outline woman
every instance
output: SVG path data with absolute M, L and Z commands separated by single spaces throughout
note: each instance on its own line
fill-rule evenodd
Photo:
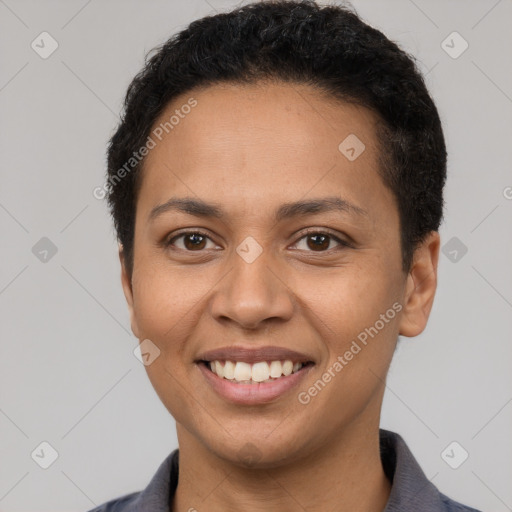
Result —
M 277 1 L 251 4 L 228 13 L 197 20 L 162 46 L 128 88 L 123 120 L 110 141 L 106 190 L 119 239 L 122 284 L 148 376 L 162 402 L 176 420 L 179 448 L 167 457 L 146 489 L 103 504 L 94 511 L 334 510 L 339 511 L 474 511 L 447 498 L 428 481 L 400 435 L 378 428 L 386 377 L 399 336 L 414 337 L 424 331 L 435 296 L 446 168 L 445 142 L 437 110 L 412 60 L 391 41 L 343 7 L 318 7 L 314 2 Z

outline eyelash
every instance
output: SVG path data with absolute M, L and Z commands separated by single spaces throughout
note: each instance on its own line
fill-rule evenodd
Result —
M 323 231 L 316 229 L 312 229 L 302 233 L 300 237 L 294 245 L 304 238 L 311 235 L 325 235 L 339 244 L 343 248 L 352 247 L 350 243 L 341 239 L 327 230 L 328 231 Z M 209 239 L 213 242 L 209 234 L 199 229 L 194 229 L 196 230 L 185 231 L 178 234 L 169 239 L 165 243 L 165 247 L 171 247 L 176 240 L 182 237 L 189 235 L 195 234 L 200 235 Z M 201 251 L 190 251 L 186 249 L 177 249 L 182 251 L 191 252 L 203 252 Z M 328 249 L 324 251 L 318 251 L 319 252 L 328 253 L 335 249 Z M 306 251 L 309 252 L 317 252 L 317 251 Z M 340 251 L 340 248 L 336 249 Z

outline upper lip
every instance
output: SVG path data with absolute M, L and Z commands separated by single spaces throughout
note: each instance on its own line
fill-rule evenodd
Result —
M 276 346 L 265 346 L 256 348 L 252 347 L 234 346 L 226 346 L 220 348 L 208 351 L 203 353 L 198 357 L 197 361 L 207 361 L 224 360 L 245 362 L 250 363 L 254 363 L 262 361 L 283 360 L 289 360 L 302 363 L 313 362 L 313 358 L 305 354 L 285 348 Z

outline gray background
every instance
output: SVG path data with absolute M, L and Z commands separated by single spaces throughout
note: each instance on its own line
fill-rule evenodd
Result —
M 126 86 L 142 65 L 145 53 L 196 18 L 235 6 L 235 1 L 210 0 L 168 1 L 48 1 L 0 0 L 0 135 L 1 175 L 0 200 L 0 311 L 1 347 L 0 370 L 0 511 L 85 511 L 104 501 L 145 487 L 161 462 L 177 445 L 174 421 L 155 394 L 142 365 L 132 354 L 137 342 L 130 330 L 128 313 L 121 287 L 116 242 L 104 201 L 95 200 L 91 191 L 104 183 L 106 143 L 116 124 Z M 416 56 L 442 116 L 449 152 L 449 175 L 446 191 L 447 208 L 441 233 L 443 245 L 454 237 L 440 258 L 438 291 L 427 330 L 414 340 L 403 337 L 391 368 L 383 410 L 382 427 L 401 432 L 429 478 L 447 495 L 488 512 L 512 511 L 512 264 L 512 143 L 511 0 L 449 1 L 404 0 L 382 1 L 361 0 L 352 3 L 363 18 Z M 49 58 L 43 59 L 30 46 L 43 30 L 49 32 L 60 46 Z M 42 469 L 30 455 L 45 440 L 58 452 L 58 459 L 47 469 Z M 458 469 L 452 469 L 440 455 L 453 440 L 470 454 Z M 455 59 L 441 43 L 455 30 L 470 44 L 467 50 Z M 44 236 L 51 240 L 58 252 L 44 256 Z M 463 49 L 457 37 L 446 40 L 453 54 Z M 457 446 L 451 458 L 456 462 L 462 452 Z M 51 452 L 39 449 L 40 461 Z

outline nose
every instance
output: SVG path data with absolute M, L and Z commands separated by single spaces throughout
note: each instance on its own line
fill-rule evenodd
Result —
M 293 292 L 287 285 L 285 280 L 276 267 L 264 251 L 258 258 L 250 263 L 244 260 L 238 253 L 234 252 L 232 269 L 219 284 L 219 288 L 212 298 L 211 305 L 211 314 L 217 321 L 224 322 L 230 321 L 245 329 L 253 330 L 274 322 L 283 322 L 288 320 L 292 317 L 294 308 Z

